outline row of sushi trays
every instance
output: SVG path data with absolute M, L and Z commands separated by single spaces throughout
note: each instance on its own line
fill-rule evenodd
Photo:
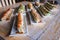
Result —
M 35 2 L 34 4 L 30 2 L 26 5 L 25 5 L 21 3 L 20 6 L 14 9 L 10 8 L 6 10 L 6 11 L 2 13 L 0 18 L 0 22 L 7 21 L 5 22 L 11 21 L 12 18 L 13 20 L 11 24 L 12 24 L 12 27 L 10 35 L 21 35 L 19 34 L 23 35 L 22 34 L 26 35 L 28 33 L 28 29 L 27 25 L 30 24 L 28 25 L 41 23 L 43 22 L 43 18 L 45 18 L 47 16 L 51 16 L 52 15 L 51 10 L 52 10 L 57 7 L 53 6 L 55 5 L 49 3 L 49 2 L 42 4 L 38 2 Z

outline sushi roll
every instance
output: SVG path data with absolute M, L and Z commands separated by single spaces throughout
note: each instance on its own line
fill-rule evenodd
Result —
M 39 7 L 47 13 L 50 12 L 42 5 Z
M 35 2 L 36 7 L 37 6 L 40 6 L 40 3 L 39 2 Z
M 39 10 L 45 17 L 46 13 L 43 9 L 39 8 Z
M 25 6 L 22 4 L 21 3 L 18 9 L 18 12 L 23 13 L 25 12 Z
M 39 9 L 44 16 L 48 14 L 50 12 L 42 5 L 40 5 Z
M 43 5 L 49 12 L 50 10 L 47 6 Z
M 48 2 L 47 3 L 48 5 L 52 7 L 55 7 L 53 5 Z
M 38 8 L 39 12 L 43 15 L 45 16 L 45 12 L 44 14 L 43 11 L 40 9 L 42 8 Z
M 28 7 L 29 9 L 33 9 L 34 8 L 32 3 L 28 3 Z
M 51 4 L 47 2 L 48 3 L 43 4 L 46 6 L 50 9 L 51 9 L 55 6 L 51 6 L 53 5 Z
M 8 10 L 4 12 L 1 18 L 2 22 L 4 20 L 9 20 L 13 10 L 9 8 Z
M 32 9 L 31 12 L 31 14 L 35 22 L 38 23 L 41 21 L 41 17 L 37 12 L 37 11 Z
M 17 29 L 20 34 L 23 34 L 24 32 L 23 27 L 22 29 L 23 25 L 23 17 L 22 13 L 18 13 L 17 20 Z

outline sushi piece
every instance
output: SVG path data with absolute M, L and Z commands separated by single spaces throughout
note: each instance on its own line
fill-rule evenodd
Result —
M 49 12 L 50 10 L 47 6 L 43 5 Z
M 35 8 L 40 15 L 42 18 L 43 16 L 43 15 L 39 9 L 40 8 Z
M 48 5 L 52 7 L 55 7 L 53 5 L 48 2 L 47 3 Z
M 39 7 L 38 9 L 39 11 L 42 15 L 42 17 L 45 16 L 45 15 L 41 9 Z
M 42 5 L 40 5 L 39 9 L 44 16 L 48 14 L 50 12 Z
M 43 11 L 40 7 L 39 10 L 45 17 L 46 13 L 45 11 L 44 13 L 44 9 Z
M 36 7 L 37 6 L 40 6 L 40 3 L 39 2 L 35 2 Z
M 42 5 L 39 7 L 47 13 L 49 13 L 49 11 Z
M 48 3 L 43 4 L 46 6 L 50 9 L 51 9 L 55 6 L 51 6 L 53 5 L 51 4 L 47 2 Z
M 28 3 L 28 5 L 27 5 L 29 9 L 33 9 L 34 8 L 32 3 Z
M 52 7 L 48 6 L 50 5 L 45 4 L 44 6 L 47 6 L 51 11 Z
M 23 34 L 24 32 L 23 27 L 22 29 L 23 23 L 23 17 L 22 13 L 18 13 L 17 20 L 17 29 L 20 34 Z
M 18 12 L 22 13 L 25 12 L 25 6 L 22 4 L 21 3 L 18 9 Z
M 4 12 L 1 18 L 2 22 L 4 20 L 9 20 L 12 13 L 12 9 L 9 8 L 8 10 Z
M 32 15 L 35 22 L 38 23 L 41 21 L 41 17 L 37 12 L 37 11 L 32 9 L 31 11 L 31 15 Z

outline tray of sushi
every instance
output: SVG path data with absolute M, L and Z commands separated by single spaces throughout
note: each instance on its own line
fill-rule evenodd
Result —
M 2 15 L 1 13 L 2 16 L 0 18 L 0 22 L 3 21 L 9 21 L 10 22 L 13 16 L 14 18 L 14 20 L 12 24 L 11 22 L 12 26 L 10 34 L 10 36 L 15 36 L 28 35 L 28 26 L 27 28 L 29 22 L 29 25 L 33 24 L 36 25 L 37 23 L 37 25 L 41 24 L 45 24 L 46 22 L 44 20 L 46 16 L 52 16 L 51 11 L 54 7 L 55 9 L 55 6 L 49 3 L 48 2 L 44 4 L 40 4 L 39 2 L 35 2 L 34 4 L 30 2 L 26 5 L 22 4 L 21 4 L 16 8 L 12 9 L 12 8 L 7 9 Z M 46 20 L 47 20 L 47 19 L 46 18 Z

